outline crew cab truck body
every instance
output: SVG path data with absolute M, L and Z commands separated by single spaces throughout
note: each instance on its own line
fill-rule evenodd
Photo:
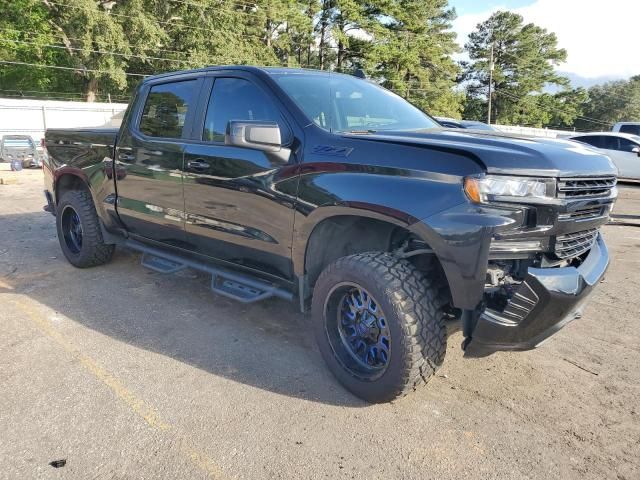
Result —
M 212 273 L 212 290 L 247 303 L 273 296 L 298 301 L 302 311 L 312 309 L 312 328 L 328 367 L 349 390 L 369 401 L 388 401 L 427 381 L 445 358 L 447 321 L 462 324 L 467 355 L 533 348 L 579 314 L 585 301 L 606 270 L 610 258 L 600 232 L 616 199 L 616 169 L 607 157 L 571 142 L 512 137 L 503 134 L 442 129 L 432 119 L 397 96 L 365 80 L 327 72 L 224 66 L 150 77 L 140 85 L 118 130 L 46 130 L 49 159 L 45 167 L 46 209 L 55 214 L 61 248 L 69 261 L 80 268 L 108 262 L 117 243 L 143 252 L 143 265 L 168 273 L 188 266 Z

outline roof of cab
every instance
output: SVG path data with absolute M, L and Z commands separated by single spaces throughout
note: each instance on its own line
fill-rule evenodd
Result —
M 264 67 L 245 65 L 224 65 L 222 66 L 209 66 L 198 69 L 184 70 L 170 72 L 148 76 L 144 79 L 143 83 L 163 78 L 168 78 L 181 75 L 193 73 L 203 73 L 222 70 L 233 70 L 258 73 L 273 75 L 274 74 L 294 74 L 301 73 L 323 75 L 345 75 L 333 72 L 310 69 L 279 67 Z

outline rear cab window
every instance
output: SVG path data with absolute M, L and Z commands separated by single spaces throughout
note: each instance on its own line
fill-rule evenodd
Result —
M 152 86 L 147 96 L 138 127 L 139 131 L 145 135 L 152 137 L 165 138 L 182 138 L 188 111 L 196 103 L 198 92 L 198 79 L 192 79 L 175 82 L 165 83 Z

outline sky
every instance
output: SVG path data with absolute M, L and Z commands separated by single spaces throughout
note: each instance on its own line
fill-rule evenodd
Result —
M 449 0 L 450 5 L 456 8 L 458 16 L 453 26 L 458 36 L 458 42 L 461 46 L 465 43 L 467 36 L 477 24 L 487 19 L 496 10 L 509 10 L 521 14 L 526 22 L 531 22 L 557 34 L 559 46 L 566 49 L 568 53 L 568 60 L 556 69 L 569 76 L 575 86 L 587 86 L 604 81 L 640 75 L 640 56 L 637 51 L 640 16 L 640 0 Z

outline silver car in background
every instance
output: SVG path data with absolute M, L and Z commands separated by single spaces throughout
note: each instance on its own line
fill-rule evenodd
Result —
M 620 179 L 640 180 L 640 136 L 626 133 L 602 132 L 594 132 L 568 136 L 567 139 L 585 143 L 597 148 L 610 157 L 618 169 Z

